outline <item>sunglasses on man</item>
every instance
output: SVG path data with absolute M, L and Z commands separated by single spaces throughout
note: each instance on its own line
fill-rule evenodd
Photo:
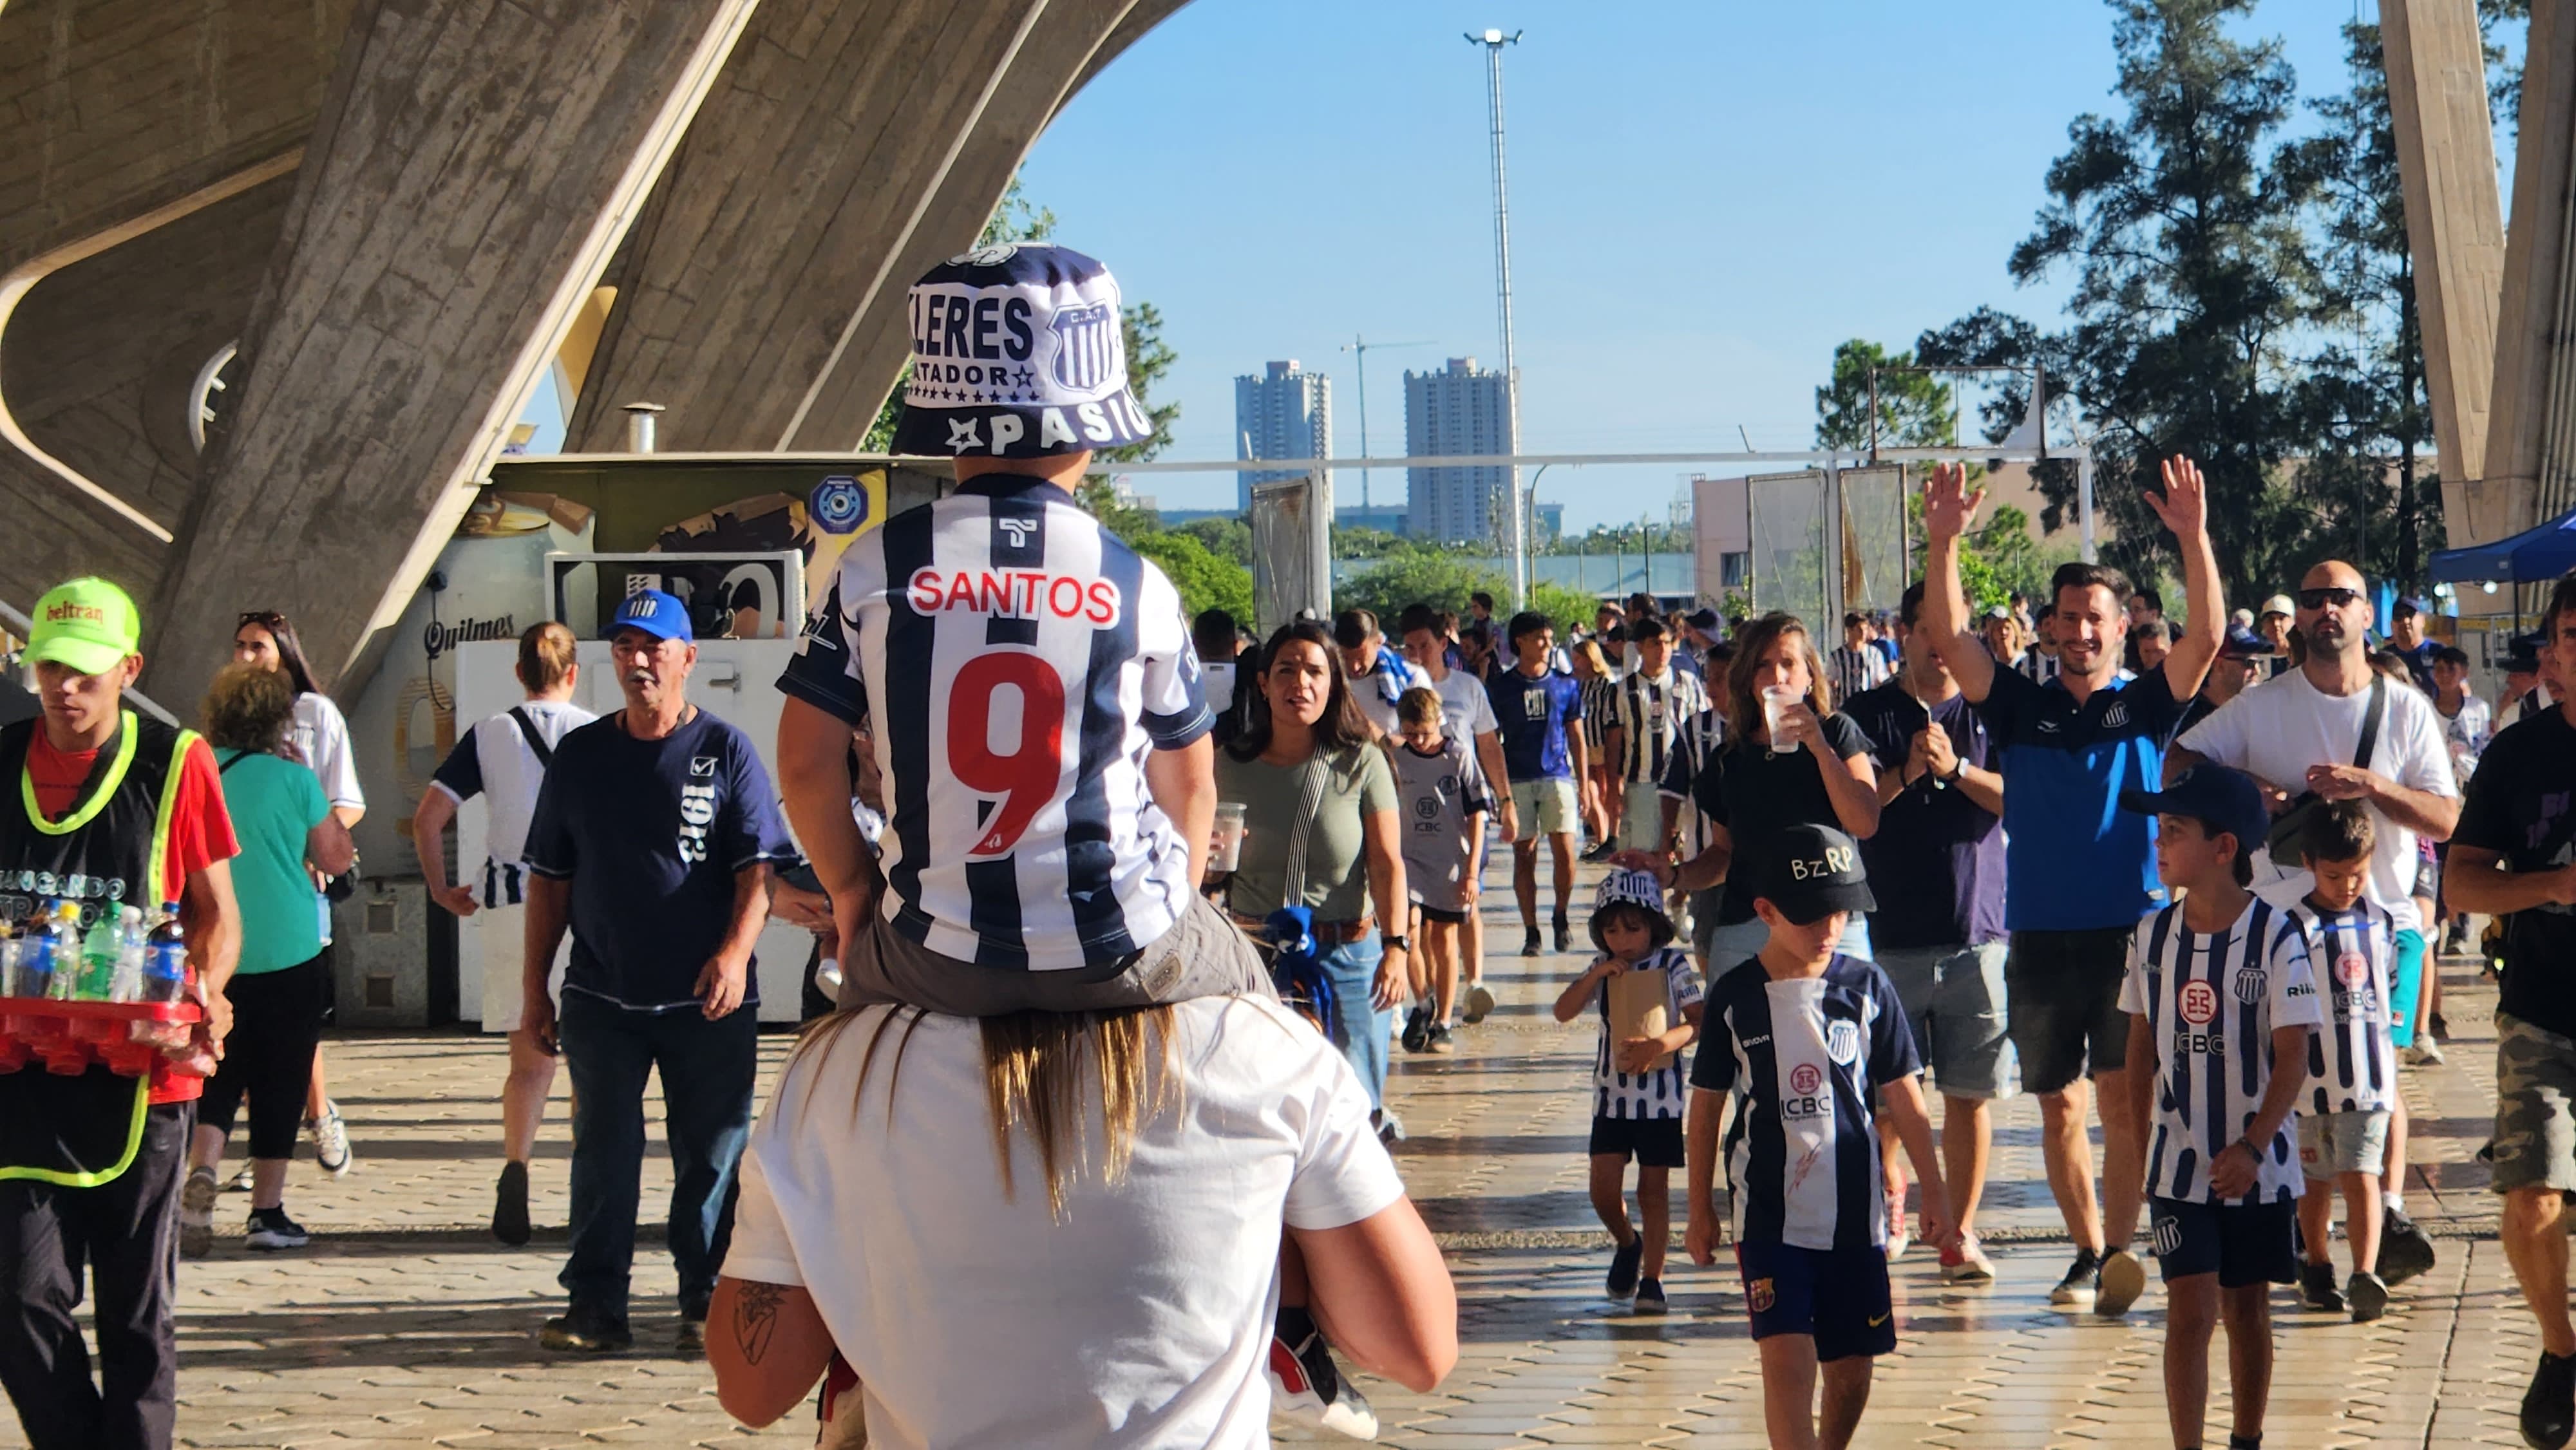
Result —
M 2300 608 L 2312 610 L 2329 607 L 2342 608 L 2360 602 L 2364 597 L 2360 591 L 2338 586 L 2318 588 L 2303 588 L 2297 592 L 2296 599 Z

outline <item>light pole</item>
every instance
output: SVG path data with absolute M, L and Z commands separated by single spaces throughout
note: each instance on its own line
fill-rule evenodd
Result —
M 1360 455 L 1363 460 L 1362 472 L 1363 490 L 1363 519 L 1368 518 L 1370 510 L 1370 473 L 1364 461 L 1369 457 L 1365 379 L 1365 354 L 1372 349 L 1429 345 L 1425 342 L 1369 343 L 1356 333 L 1354 343 L 1341 346 L 1340 350 L 1355 353 L 1359 394 L 1358 403 L 1360 427 Z
M 1502 75 L 1502 49 L 1506 45 L 1519 43 L 1522 33 L 1488 29 L 1480 35 L 1467 34 L 1468 42 L 1486 47 L 1489 66 L 1489 103 L 1497 266 L 1499 324 L 1506 386 L 1507 417 L 1513 452 L 1521 450 L 1517 424 L 1518 381 L 1513 331 Z M 1529 501 L 1523 496 L 1518 465 L 1513 466 L 1510 474 L 1511 506 L 1510 540 L 1515 588 L 1524 603 L 1531 588 L 1528 546 Z

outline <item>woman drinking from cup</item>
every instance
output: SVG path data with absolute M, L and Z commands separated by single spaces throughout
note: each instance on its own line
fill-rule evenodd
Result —
M 1712 754 L 1692 783 L 1693 800 L 1712 822 L 1702 854 L 1677 864 L 1678 884 L 1692 891 L 1727 883 L 1708 962 L 1711 978 L 1759 951 L 1767 932 L 1752 910 L 1752 872 L 1729 872 L 1733 859 L 1758 860 L 1791 825 L 1825 826 L 1865 839 L 1876 832 L 1880 813 L 1869 741 L 1854 721 L 1832 710 L 1819 656 L 1804 624 L 1794 616 L 1775 611 L 1742 629 L 1725 680 L 1726 743 Z M 1854 916 L 1839 947 L 1845 955 L 1866 959 L 1871 955 L 1864 918 Z M 1670 876 L 1674 862 L 1651 862 Z
M 1368 728 L 1350 697 L 1328 628 L 1301 620 L 1277 630 L 1265 648 L 1252 718 L 1216 760 L 1219 799 L 1244 806 L 1250 825 L 1241 838 L 1236 868 L 1225 883 L 1226 904 L 1238 921 L 1258 934 L 1282 907 L 1309 910 L 1314 948 L 1332 1003 L 1322 1025 L 1367 1087 L 1375 1121 L 1390 1138 L 1400 1132 L 1382 1110 L 1393 1008 L 1405 992 L 1408 938 L 1379 928 L 1405 923 L 1407 907 L 1395 784 L 1387 756 L 1371 744 Z

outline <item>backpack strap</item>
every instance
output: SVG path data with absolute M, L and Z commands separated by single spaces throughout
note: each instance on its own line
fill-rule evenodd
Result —
M 555 749 L 545 741 L 532 718 L 523 706 L 514 706 L 507 713 L 543 769 L 550 769 Z

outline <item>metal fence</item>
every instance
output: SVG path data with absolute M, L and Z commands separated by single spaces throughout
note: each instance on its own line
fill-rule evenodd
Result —
M 1905 473 L 1898 465 L 1749 476 L 1745 493 L 1751 559 L 1748 590 L 1755 613 L 1781 611 L 1800 617 L 1819 641 L 1839 641 L 1845 612 L 1895 609 L 1910 580 Z
M 1843 611 L 1893 610 L 1910 581 L 1905 503 L 1905 471 L 1899 464 L 1843 469 L 1838 475 L 1842 500 Z
M 1748 591 L 1755 614 L 1779 611 L 1798 616 L 1818 638 L 1839 638 L 1838 632 L 1823 632 L 1829 609 L 1826 593 L 1826 476 L 1823 470 L 1812 469 L 1792 473 L 1749 476 L 1745 482 L 1751 557 Z

